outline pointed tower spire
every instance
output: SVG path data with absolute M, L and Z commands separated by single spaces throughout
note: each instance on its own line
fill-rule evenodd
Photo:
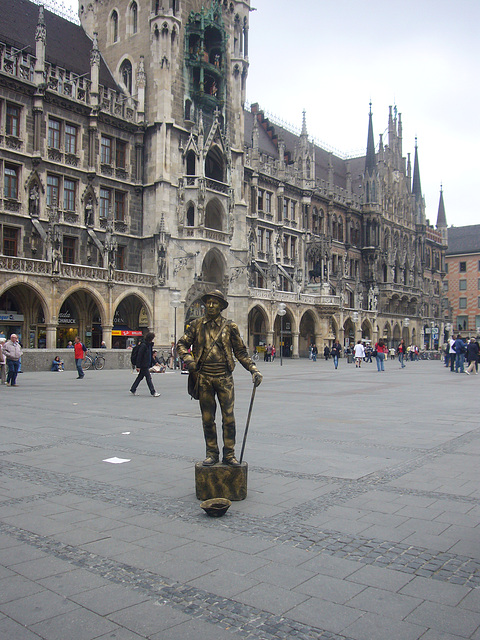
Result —
M 306 121 L 306 111 L 305 109 L 303 110 L 302 125 L 301 136 L 304 137 L 308 137 Z
M 412 193 L 414 194 L 416 202 L 420 202 L 422 198 L 422 191 L 421 186 L 419 165 L 418 156 L 418 149 L 417 138 L 415 138 L 415 144 L 414 167 Z
M 438 211 L 436 226 L 437 229 L 446 228 L 447 226 L 446 216 L 443 195 L 443 185 L 441 185 L 440 192 L 440 197 Z
M 367 148 L 365 164 L 365 174 L 372 176 L 375 170 L 376 164 L 375 147 L 373 130 L 372 111 L 372 104 L 370 101 L 369 121 L 367 143 Z

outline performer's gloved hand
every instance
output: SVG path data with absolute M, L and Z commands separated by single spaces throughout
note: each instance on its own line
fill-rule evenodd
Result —
M 197 371 L 197 366 L 195 361 L 194 361 L 187 363 L 187 368 L 189 372 L 193 372 Z
M 252 380 L 255 387 L 258 387 L 261 383 L 263 379 L 263 375 L 257 370 L 257 371 L 252 372 Z

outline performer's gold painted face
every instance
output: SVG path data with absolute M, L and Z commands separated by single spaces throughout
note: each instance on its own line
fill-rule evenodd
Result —
M 208 297 L 206 301 L 206 313 L 209 318 L 216 318 L 220 314 L 221 310 L 221 303 L 219 299 L 214 297 Z

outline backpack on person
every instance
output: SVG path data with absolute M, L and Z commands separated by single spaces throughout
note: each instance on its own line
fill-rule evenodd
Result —
M 141 344 L 136 344 L 133 348 L 131 354 L 131 365 L 135 367 L 137 363 L 138 352 L 140 345 Z

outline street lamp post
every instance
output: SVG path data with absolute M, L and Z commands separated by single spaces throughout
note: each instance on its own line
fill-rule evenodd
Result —
M 172 291 L 171 296 L 170 304 L 174 309 L 174 346 L 173 351 L 174 367 L 175 371 L 177 367 L 177 356 L 176 347 L 177 339 L 176 341 L 177 332 L 177 328 L 176 324 L 177 318 L 177 309 L 181 303 L 181 292 L 174 290 L 176 291 Z
M 283 366 L 283 317 L 286 313 L 286 304 L 281 302 L 278 305 L 277 313 L 280 317 L 280 365 Z

